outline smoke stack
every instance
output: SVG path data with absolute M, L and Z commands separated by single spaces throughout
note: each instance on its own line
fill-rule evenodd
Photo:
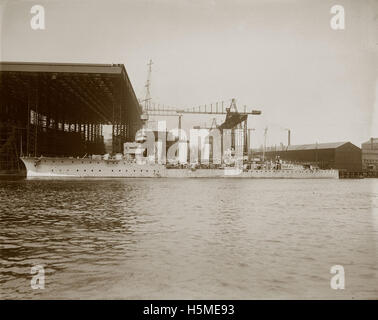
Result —
M 284 129 L 287 130 L 288 134 L 287 138 L 287 142 L 288 148 L 290 146 L 291 142 L 291 130 L 289 129 Z

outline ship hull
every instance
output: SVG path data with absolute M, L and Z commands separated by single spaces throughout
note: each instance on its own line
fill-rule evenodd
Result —
M 123 160 L 95 160 L 87 158 L 80 159 L 66 158 L 46 158 L 22 157 L 21 159 L 26 167 L 28 178 L 38 177 L 63 178 L 153 178 L 161 177 L 168 178 L 247 178 L 290 179 L 339 179 L 338 170 L 254 170 L 244 171 L 233 168 L 217 169 L 198 169 L 194 170 L 186 169 L 167 168 L 163 165 L 155 164 L 145 164 L 141 165 L 134 163 L 130 163 Z
M 135 163 L 129 163 L 122 160 L 96 160 L 88 158 L 75 159 L 73 158 L 51 158 L 45 157 L 41 158 L 27 157 L 22 157 L 21 159 L 25 165 L 27 172 L 27 177 L 68 177 L 66 178 L 75 177 L 81 178 L 100 177 L 108 178 L 111 177 L 159 177 L 166 168 L 162 165 L 138 165 Z

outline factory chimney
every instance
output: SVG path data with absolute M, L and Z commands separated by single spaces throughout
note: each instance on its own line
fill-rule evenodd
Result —
M 291 143 L 291 130 L 289 129 L 284 129 L 287 130 L 288 134 L 287 141 L 288 139 L 287 143 L 288 148 L 289 147 Z

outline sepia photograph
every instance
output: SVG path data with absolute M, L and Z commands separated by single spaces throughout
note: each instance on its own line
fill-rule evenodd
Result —
M 134 317 L 220 316 L 233 318 L 240 314 L 241 300 L 378 300 L 378 0 L 0 0 L 0 300 L 122 300 L 140 302 Z M 172 300 L 187 301 L 179 307 Z

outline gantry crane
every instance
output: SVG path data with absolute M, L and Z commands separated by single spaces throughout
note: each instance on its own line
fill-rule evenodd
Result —
M 152 60 L 147 64 L 148 68 L 147 79 L 145 87 L 146 91 L 145 99 L 139 102 L 144 102 L 144 106 L 141 106 L 143 111 L 141 117 L 141 119 L 145 125 L 148 120 L 150 115 L 155 116 L 177 116 L 178 118 L 179 139 L 181 140 L 182 118 L 183 114 L 198 114 L 221 115 L 226 115 L 225 121 L 221 125 L 217 126 L 214 117 L 211 127 L 213 130 L 213 126 L 221 130 L 222 134 L 224 129 L 231 129 L 234 137 L 234 129 L 243 129 L 244 143 L 244 153 L 248 153 L 247 138 L 247 121 L 249 115 L 260 115 L 262 111 L 258 110 L 247 111 L 246 105 L 242 112 L 238 111 L 236 104 L 236 100 L 233 98 L 229 107 L 225 108 L 224 101 L 206 105 L 184 109 L 172 108 L 167 108 L 163 105 L 161 108 L 159 104 L 157 107 L 155 103 L 151 103 L 151 99 L 150 88 L 151 84 Z M 233 139 L 231 144 L 234 144 Z
M 260 115 L 262 111 L 258 110 L 247 111 L 246 105 L 241 113 L 237 108 L 235 99 L 231 99 L 231 103 L 230 106 L 225 108 L 223 101 L 219 103 L 218 102 L 213 104 L 183 109 L 173 108 L 153 104 L 144 110 L 146 114 L 154 116 L 177 116 L 179 121 L 178 124 L 178 129 L 181 129 L 181 119 L 184 114 L 197 114 L 220 115 L 226 115 L 225 121 L 220 125 L 215 127 L 220 129 L 222 133 L 224 129 L 232 129 L 232 133 L 234 129 L 243 129 L 244 137 L 244 149 L 245 155 L 248 151 L 247 140 L 247 121 L 249 115 Z
M 179 123 L 180 125 L 182 114 L 201 114 L 226 115 L 225 121 L 220 127 L 223 129 L 229 128 L 233 128 L 247 119 L 248 115 L 260 115 L 262 111 L 258 110 L 247 111 L 246 105 L 241 113 L 236 106 L 236 100 L 232 98 L 230 107 L 224 107 L 224 102 L 201 106 L 183 109 L 173 108 L 164 106 L 156 105 L 154 102 L 152 105 L 145 109 L 145 111 L 148 115 L 157 116 L 179 116 Z

